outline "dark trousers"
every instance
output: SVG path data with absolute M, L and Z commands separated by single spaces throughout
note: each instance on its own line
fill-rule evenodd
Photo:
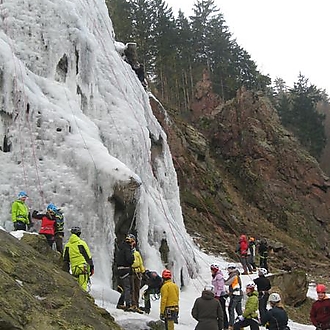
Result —
M 259 292 L 259 310 L 260 318 L 263 319 L 264 315 L 266 312 L 267 308 L 267 304 L 269 296 L 269 293 L 267 292 L 261 292 L 263 291 Z
M 267 261 L 268 255 L 266 254 L 262 254 L 264 255 L 260 255 L 260 268 L 265 268 L 268 272 L 268 265 Z
M 219 301 L 221 305 L 223 312 L 223 320 L 224 328 L 227 329 L 228 327 L 228 318 L 226 308 L 226 299 L 224 297 L 220 296 Z
M 63 241 L 64 233 L 60 232 L 56 233 L 55 234 L 55 238 L 56 250 L 61 253 L 62 256 L 63 252 Z
M 14 229 L 15 231 L 19 230 L 23 230 L 26 231 L 27 229 L 27 224 L 20 221 L 16 221 L 15 223 L 14 221 Z
M 131 305 L 131 284 L 130 277 L 129 273 L 128 273 L 120 277 L 119 278 L 119 285 L 121 289 L 121 295 L 118 301 L 118 305 L 126 305 L 126 307 L 130 307 Z
M 250 330 L 259 330 L 259 326 L 258 322 L 253 319 L 244 319 L 243 321 L 239 321 L 234 324 L 234 330 L 241 330 L 239 329 L 244 328 L 250 326 Z
M 139 296 L 141 284 L 142 274 L 140 273 L 134 273 L 129 277 L 131 277 L 131 281 L 132 299 L 132 305 L 135 306 L 139 307 Z
M 229 325 L 233 325 L 234 324 L 235 316 L 235 310 L 238 316 L 243 314 L 242 309 L 242 295 L 231 295 L 230 299 L 229 308 L 228 306 L 229 314 Z

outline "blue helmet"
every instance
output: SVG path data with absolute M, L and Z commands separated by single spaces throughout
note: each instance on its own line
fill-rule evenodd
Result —
M 18 195 L 18 198 L 27 197 L 28 197 L 27 193 L 24 191 L 20 191 Z
M 58 211 L 57 207 L 52 203 L 50 203 L 47 207 L 47 211 L 51 211 L 55 213 Z

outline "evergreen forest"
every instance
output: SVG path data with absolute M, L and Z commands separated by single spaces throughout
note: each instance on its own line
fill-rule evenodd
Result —
M 124 43 L 135 42 L 137 47 L 139 62 L 143 64 L 152 90 L 168 108 L 176 109 L 179 113 L 183 114 L 188 110 L 194 96 L 195 85 L 201 79 L 203 70 L 207 70 L 211 79 L 214 93 L 220 96 L 223 101 L 231 100 L 236 94 L 237 90 L 243 86 L 247 89 L 255 91 L 261 91 L 269 96 L 278 112 L 283 125 L 295 135 L 303 146 L 315 157 L 319 160 L 326 143 L 326 137 L 324 124 L 325 116 L 317 111 L 318 102 L 328 102 L 328 95 L 310 83 L 301 73 L 292 88 L 288 88 L 282 78 L 276 78 L 273 84 L 270 77 L 259 72 L 256 64 L 247 51 L 240 46 L 232 34 L 220 9 L 215 4 L 213 0 L 196 0 L 192 10 L 192 15 L 188 17 L 180 10 L 175 18 L 172 9 L 162 0 L 106 0 L 110 16 L 114 26 L 116 40 Z

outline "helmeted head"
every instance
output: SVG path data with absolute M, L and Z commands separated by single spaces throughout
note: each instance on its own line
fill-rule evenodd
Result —
M 255 290 L 255 283 L 252 281 L 251 281 L 247 283 L 246 288 L 248 290 L 251 292 Z
M 132 234 L 128 234 L 125 239 L 126 242 L 130 244 L 131 244 L 136 242 L 136 239 L 134 235 Z
M 267 275 L 268 271 L 264 268 L 259 268 L 258 270 L 258 274 L 259 276 L 263 276 Z
M 242 241 L 246 241 L 247 240 L 246 235 L 243 234 L 241 235 L 239 240 Z
M 20 191 L 17 196 L 19 199 L 26 199 L 28 196 L 26 192 L 24 191 Z
M 53 213 L 55 214 L 58 210 L 58 208 L 52 203 L 50 203 L 49 205 L 48 203 L 47 210 L 49 213 Z
M 210 284 L 206 285 L 205 284 L 204 291 L 206 291 L 214 292 L 214 286 Z
M 230 263 L 229 265 L 228 263 L 227 269 L 229 273 L 233 272 L 237 270 L 237 268 L 235 264 Z
M 164 269 L 162 273 L 162 278 L 165 280 L 171 279 L 172 278 L 172 274 L 170 270 L 166 269 Z
M 80 236 L 81 232 L 81 228 L 79 226 L 75 226 L 73 227 L 72 227 L 70 231 L 71 231 L 71 233 L 76 235 L 79 236 Z
M 316 289 L 318 300 L 323 300 L 327 298 L 326 292 L 327 290 L 326 286 L 323 284 L 317 284 L 316 287 Z
M 219 271 L 220 268 L 218 264 L 214 263 L 210 265 L 210 268 L 212 272 L 216 272 Z
M 281 298 L 279 294 L 274 292 L 275 293 L 271 293 L 269 297 L 269 302 L 273 304 L 275 304 L 281 301 Z

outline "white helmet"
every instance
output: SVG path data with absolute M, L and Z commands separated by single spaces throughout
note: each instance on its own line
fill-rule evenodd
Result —
M 281 297 L 280 296 L 278 293 L 271 293 L 269 297 L 269 302 L 276 303 L 281 301 Z
M 232 263 L 230 263 L 229 265 L 228 263 L 227 269 L 237 270 L 236 269 L 236 265 Z
M 205 290 L 209 291 L 214 292 L 214 286 L 210 284 L 206 285 L 205 284 L 204 290 Z
M 263 275 L 263 276 L 267 275 L 268 271 L 264 268 L 259 268 L 258 271 L 259 275 Z
M 249 289 L 255 289 L 255 283 L 252 281 L 251 281 L 247 283 L 246 288 Z

